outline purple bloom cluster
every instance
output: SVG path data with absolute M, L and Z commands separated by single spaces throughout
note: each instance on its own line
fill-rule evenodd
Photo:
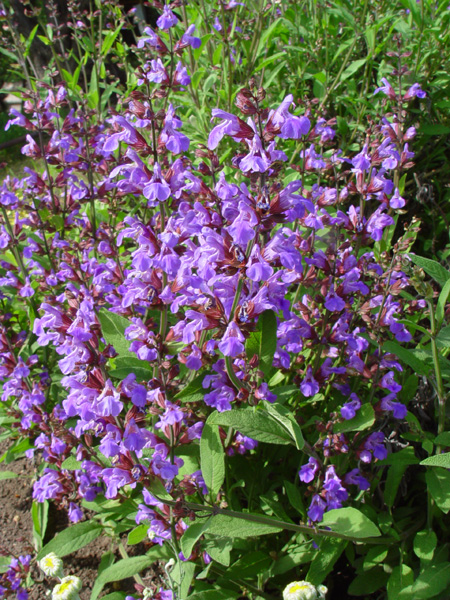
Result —
M 0 598 L 4 598 L 13 597 L 12 593 L 17 600 L 28 600 L 29 595 L 25 585 L 25 581 L 29 573 L 32 557 L 30 554 L 16 558 L 14 556 L 11 560 L 7 570 L 0 575 Z
M 416 131 L 386 117 L 372 127 L 360 152 L 344 158 L 334 146 L 334 122 L 316 116 L 311 105 L 296 107 L 291 93 L 272 109 L 264 106 L 264 92 L 252 85 L 239 91 L 235 102 L 242 116 L 218 108 L 211 110 L 214 123 L 206 144 L 193 150 L 188 135 L 183 132 L 182 111 L 167 99 L 190 84 L 190 77 L 181 58 L 186 47 L 197 49 L 201 42 L 191 24 L 172 47 L 172 35 L 182 26 L 169 5 L 165 5 L 155 31 L 147 27 L 137 47 L 146 57 L 136 74 L 138 88 L 132 92 L 124 109 L 98 125 L 83 111 L 68 110 L 64 87 L 25 103 L 26 117 L 14 111 L 10 122 L 31 131 L 44 130 L 50 139 L 42 148 L 30 135 L 24 153 L 52 165 L 57 175 L 41 175 L 29 168 L 24 179 L 5 179 L 0 189 L 0 203 L 7 217 L 0 230 L 0 247 L 14 251 L 19 244 L 25 249 L 15 262 L 1 261 L 2 299 L 6 302 L 21 301 L 33 316 L 32 332 L 40 353 L 22 352 L 28 336 L 14 326 L 0 325 L 2 401 L 10 405 L 21 433 L 29 436 L 47 463 L 32 491 L 36 501 L 54 500 L 66 508 L 74 523 L 83 517 L 79 504 L 103 494 L 108 499 L 122 499 L 131 493 L 141 494 L 135 522 L 148 524 L 148 539 L 160 545 L 182 535 L 187 526 L 184 512 L 175 513 L 149 491 L 156 479 L 176 501 L 191 496 L 201 500 L 208 491 L 201 471 L 183 472 L 182 446 L 197 445 L 208 414 L 280 401 L 279 381 L 288 382 L 296 391 L 286 405 L 314 439 L 311 456 L 298 475 L 312 497 L 307 517 L 317 523 L 326 510 L 340 507 L 351 498 L 352 485 L 363 491 L 370 487 L 370 472 L 360 473 L 361 466 L 386 457 L 385 433 L 377 428 L 380 421 L 405 418 L 408 408 L 398 399 L 402 388 L 397 380 L 402 368 L 393 355 L 381 350 L 386 340 L 408 343 L 412 338 L 401 319 L 423 307 L 399 295 L 410 284 L 399 257 L 380 253 L 379 244 L 405 202 L 395 181 L 412 164 L 409 144 Z M 249 360 L 247 345 L 265 311 L 274 311 L 276 323 L 273 360 L 254 354 Z M 256 440 L 234 429 L 229 436 L 219 430 L 227 457 L 258 451 Z M 373 407 L 375 426 L 358 438 L 339 433 L 339 426 L 356 418 L 363 406 Z M 415 85 L 399 98 L 387 81 L 380 90 L 392 101 L 405 102 L 424 93 Z M 234 152 L 229 164 L 222 164 L 216 151 L 227 144 Z M 74 454 L 81 466 L 75 471 L 64 469 L 64 460 Z M 301 144 L 298 164 L 288 165 L 293 144 Z M 321 418 L 313 407 L 322 400 L 328 401 Z M 45 225 L 39 215 L 44 209 L 53 216 Z M 229 2 L 226 12 L 240 4 Z

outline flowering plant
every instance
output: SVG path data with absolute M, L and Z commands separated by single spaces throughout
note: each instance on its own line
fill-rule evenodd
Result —
M 213 124 L 203 138 L 189 126 L 191 102 L 199 103 L 192 68 L 205 40 L 197 36 L 191 8 L 177 2 L 163 5 L 155 27 L 146 27 L 134 50 L 138 61 L 125 99 L 100 120 L 102 97 L 93 93 L 93 105 L 75 105 L 67 83 L 28 91 L 23 114 L 13 110 L 10 123 L 28 130 L 24 153 L 43 167 L 26 170 L 24 178 L 7 177 L 0 188 L 3 310 L 0 328 L 3 411 L 28 458 L 42 457 L 33 490 L 33 501 L 64 507 L 75 524 L 46 544 L 38 539 L 37 556 L 47 576 L 61 576 L 59 558 L 104 534 L 128 534 L 128 545 L 144 543 L 143 556 L 129 557 L 121 543 L 122 559 L 99 573 L 90 598 L 96 600 L 106 583 L 135 575 L 137 592 L 126 598 L 238 598 L 244 588 L 254 597 L 273 597 L 300 571 L 307 581 L 288 585 L 284 597 L 325 597 L 324 581 L 337 561 L 358 562 L 354 590 L 368 571 L 394 591 L 404 574 L 414 595 L 426 576 L 419 569 L 416 578 L 394 554 L 397 544 L 413 549 L 419 559 L 426 553 L 421 522 L 403 526 L 404 513 L 393 511 L 405 467 L 418 463 L 414 443 L 433 456 L 435 447 L 410 408 L 418 383 L 408 368 L 434 374 L 439 401 L 439 435 L 445 431 L 445 396 L 436 340 L 445 316 L 449 273 L 436 310 L 423 276 L 433 267 L 409 253 L 419 228 L 414 220 L 395 238 L 396 225 L 407 203 L 405 176 L 413 166 L 415 127 L 406 120 L 409 103 L 427 97 L 417 82 L 404 88 L 405 58 L 400 49 L 395 55 L 401 67 L 374 92 L 385 94 L 384 116 L 368 124 L 359 149 L 346 153 L 338 148 L 335 119 L 326 119 L 313 101 L 298 102 L 290 92 L 275 101 L 254 78 L 235 91 L 232 64 L 237 68 L 238 2 L 219 3 L 212 28 L 222 35 L 229 70 L 224 107 L 210 110 Z M 430 354 L 420 358 L 408 349 L 428 307 L 432 327 Z M 440 509 L 447 506 L 433 481 L 447 481 L 448 472 L 438 468 L 429 471 L 429 492 L 420 496 L 432 523 L 434 501 Z M 166 588 L 148 588 L 139 574 L 155 560 L 170 560 Z M 77 597 L 80 582 L 65 576 L 53 591 L 53 597 Z M 93 523 L 84 521 L 87 509 L 96 513 Z M 439 438 L 436 457 L 446 443 Z

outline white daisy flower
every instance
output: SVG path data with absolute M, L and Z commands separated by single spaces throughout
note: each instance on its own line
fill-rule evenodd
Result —
M 82 583 L 81 579 L 75 576 L 69 576 L 62 578 L 60 584 L 55 586 L 52 592 L 52 600 L 79 600 L 79 596 L 78 593 L 81 589 Z
M 63 569 L 62 571 L 63 564 L 62 560 L 53 552 L 47 555 L 39 561 L 39 566 L 46 576 L 59 577 L 59 578 L 63 577 Z
M 301 581 L 299 582 L 293 582 L 288 585 L 283 592 L 283 600 L 324 600 L 327 589 L 324 585 L 320 585 L 317 587 L 306 581 Z

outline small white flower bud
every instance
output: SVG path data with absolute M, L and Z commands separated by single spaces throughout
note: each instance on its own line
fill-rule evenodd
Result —
M 283 592 L 283 600 L 318 600 L 317 592 L 316 588 L 310 583 L 306 581 L 301 581 L 299 582 L 293 582 L 288 585 Z M 322 595 L 318 598 L 325 598 Z
M 61 580 L 60 584 L 56 585 L 52 592 L 52 600 L 79 600 L 79 596 L 78 593 L 81 589 L 82 583 L 81 579 L 75 576 L 67 576 Z
M 44 574 L 48 576 L 55 577 L 63 578 L 63 563 L 61 559 L 54 553 L 50 553 L 39 561 L 39 565 Z

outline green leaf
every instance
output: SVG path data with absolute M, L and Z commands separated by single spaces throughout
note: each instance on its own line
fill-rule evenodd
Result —
M 439 296 L 436 308 L 436 319 L 438 327 L 440 327 L 443 321 L 445 313 L 445 306 L 446 308 L 448 298 L 450 294 L 450 278 L 445 284 Z
M 187 598 L 191 584 L 194 574 L 196 565 L 192 562 L 177 561 L 176 565 L 171 572 L 171 577 L 173 581 L 175 581 L 179 589 L 179 598 Z
M 450 326 L 446 326 L 440 330 L 436 338 L 436 342 L 438 346 L 438 347 L 449 348 L 450 346 Z
M 206 392 L 202 384 L 205 378 L 208 373 L 203 373 L 196 377 L 186 386 L 179 392 L 174 396 L 175 399 L 179 399 L 183 402 L 195 402 L 202 401 L 204 396 Z
M 149 527 L 149 525 L 145 523 L 141 523 L 136 527 L 129 532 L 127 539 L 127 545 L 134 545 L 139 543 L 144 540 L 147 536 L 147 532 Z
M 316 586 L 322 583 L 328 574 L 332 570 L 334 565 L 346 547 L 348 542 L 344 540 L 330 538 L 322 540 L 320 547 L 316 553 L 314 558 L 307 573 L 306 580 Z
M 434 597 L 447 589 L 450 582 L 450 562 L 444 562 L 439 564 L 427 565 L 425 569 L 416 580 L 413 585 L 401 591 L 398 596 L 398 600 L 403 600 L 410 597 L 410 593 L 415 600 L 427 600 Z
M 200 444 L 200 462 L 202 474 L 206 485 L 214 498 L 217 495 L 221 487 L 225 477 L 225 456 L 223 446 L 221 440 L 218 426 L 210 423 L 209 417 L 203 428 Z
M 106 56 L 117 38 L 122 28 L 122 24 L 121 24 L 113 31 L 109 31 L 105 37 L 102 44 L 101 51 L 102 56 Z
M 148 488 L 151 493 L 161 501 L 168 500 L 173 500 L 173 498 L 166 490 L 162 481 L 155 476 L 149 481 Z
M 417 464 L 421 461 L 415 454 L 414 447 L 409 446 L 401 450 L 390 454 L 386 458 L 376 464 L 380 465 L 408 465 Z
M 4 573 L 8 571 L 10 567 L 10 563 L 12 558 L 12 556 L 1 556 L 0 554 L 0 573 Z
M 283 404 L 287 403 L 290 399 L 294 398 L 300 394 L 300 390 L 298 386 L 292 385 L 288 385 L 284 386 L 280 386 L 273 389 L 270 391 L 277 396 L 277 401 L 279 404 Z
M 125 329 L 132 324 L 125 318 L 120 315 L 111 312 L 104 308 L 99 310 L 98 316 L 101 326 L 103 336 L 107 344 L 112 345 L 119 356 L 127 356 L 136 359 L 134 353 L 129 352 L 129 347 L 130 343 L 125 339 Z
M 223 565 L 228 567 L 230 563 L 230 553 L 233 545 L 231 538 L 223 538 L 211 537 L 205 536 L 205 548 L 208 554 L 211 556 L 212 560 L 217 562 Z
M 227 570 L 227 577 L 241 579 L 251 578 L 264 573 L 271 564 L 272 560 L 266 553 L 260 551 L 256 551 L 245 554 Z
M 388 600 L 398 600 L 400 592 L 405 588 L 413 583 L 414 579 L 414 575 L 412 569 L 403 563 L 401 566 L 397 566 L 393 568 L 391 575 L 388 581 L 387 586 Z M 412 599 L 412 595 L 410 598 Z
M 429 457 L 420 462 L 421 465 L 428 466 L 433 466 L 437 467 L 450 468 L 450 452 L 440 454 Z
M 208 419 L 209 424 L 215 424 L 227 427 L 232 427 L 237 430 L 242 434 L 262 442 L 276 444 L 286 445 L 292 443 L 291 436 L 282 425 L 270 417 L 266 411 L 259 410 L 250 407 L 242 409 L 235 409 L 228 411 L 212 413 Z
M 304 438 L 301 429 L 290 410 L 280 404 L 276 403 L 272 404 L 268 402 L 263 402 L 264 405 L 267 411 L 274 420 L 281 424 L 290 435 L 296 446 L 300 451 L 304 445 Z
M 211 520 L 208 530 L 208 534 L 229 538 L 242 538 L 255 537 L 279 532 L 283 529 L 270 524 L 255 522 L 246 519 L 247 513 L 243 513 L 243 518 L 234 517 L 220 514 L 215 516 Z M 253 515 L 256 517 L 263 518 L 263 515 Z
M 78 461 L 75 456 L 72 455 L 65 459 L 61 465 L 61 469 L 70 470 L 79 470 L 81 467 L 81 461 Z
M 302 495 L 300 492 L 299 488 L 295 486 L 292 482 L 285 480 L 284 479 L 283 483 L 290 503 L 292 507 L 296 509 L 305 519 L 306 517 L 306 513 Z
M 11 479 L 18 477 L 18 474 L 14 472 L 10 471 L 0 471 L 0 480 L 4 480 Z
M 403 362 L 412 368 L 415 373 L 422 375 L 427 376 L 430 370 L 430 365 L 427 364 L 411 351 L 403 347 L 399 344 L 392 341 L 388 341 L 384 343 L 382 348 L 384 352 L 390 353 L 395 355 Z
M 2 47 L 0 47 L 0 53 L 1 53 L 9 58 L 15 62 L 19 62 L 18 56 L 13 53 Z
M 113 593 L 107 594 L 108 595 L 102 597 L 102 600 L 124 600 L 128 594 L 125 592 L 111 592 Z
M 89 108 L 94 109 L 97 107 L 100 99 L 99 96 L 98 82 L 97 71 L 95 64 L 91 72 L 91 77 L 89 85 L 89 89 L 87 95 L 88 104 Z M 113 312 L 109 314 L 114 314 Z
M 364 404 L 356 414 L 354 418 L 336 424 L 333 428 L 333 433 L 342 433 L 352 431 L 360 431 L 364 430 L 368 428 L 373 424 L 375 420 L 375 416 L 373 408 L 370 404 Z
M 436 261 L 416 255 L 412 253 L 409 253 L 408 256 L 415 264 L 421 268 L 431 277 L 442 287 L 444 287 L 447 281 L 450 280 L 450 272 L 441 265 Z
M 32 504 L 31 513 L 33 525 L 33 538 L 35 545 L 36 550 L 39 552 L 42 548 L 43 544 L 43 540 L 46 532 L 48 521 L 48 517 L 49 503 L 47 500 L 41 503 L 33 501 Z
M 26 59 L 28 56 L 31 49 L 31 46 L 35 36 L 39 27 L 38 23 L 29 34 L 25 43 L 25 48 L 23 52 L 23 57 Z
M 427 470 L 426 475 L 426 480 L 428 488 L 438 507 L 446 514 L 450 511 L 450 472 L 444 469 L 438 467 L 433 469 Z
M 364 559 L 363 568 L 365 571 L 369 570 L 383 562 L 386 557 L 388 553 L 387 549 L 383 547 L 374 547 L 369 549 Z
M 137 556 L 120 560 L 104 570 L 95 580 L 91 595 L 90 600 L 96 600 L 103 588 L 108 583 L 118 581 L 131 577 L 153 564 L 157 560 L 167 556 L 162 548 L 155 546 L 148 551 L 146 555 L 142 556 Z
M 253 73 L 261 70 L 268 66 L 268 65 L 281 58 L 282 57 L 286 57 L 286 53 L 284 50 L 283 52 L 279 52 L 272 55 L 258 63 L 258 65 L 253 69 Z
M 209 527 L 210 522 L 210 518 L 192 523 L 184 533 L 180 540 L 181 549 L 185 557 L 189 558 L 192 552 L 193 547 L 200 538 Z
M 26 439 L 19 440 L 12 445 L 0 458 L 0 463 L 5 462 L 6 465 L 12 462 L 17 459 L 19 455 L 23 453 L 27 450 L 33 447 L 30 439 L 26 438 Z
M 214 589 L 197 592 L 189 596 L 186 600 L 231 600 L 237 597 L 239 595 L 227 590 Z
M 425 123 L 420 126 L 419 133 L 432 136 L 447 135 L 450 131 L 450 127 L 446 126 L 442 124 L 437 124 Z
M 386 504 L 389 508 L 392 508 L 394 504 L 397 495 L 398 489 L 404 474 L 408 466 L 409 465 L 403 464 L 395 464 L 391 465 L 387 472 L 387 476 L 384 491 L 384 500 Z
M 368 572 L 361 573 L 353 580 L 348 589 L 348 594 L 352 596 L 363 596 L 367 597 L 372 594 L 385 585 L 389 576 L 381 567 L 377 567 Z
M 61 558 L 72 553 L 88 544 L 101 535 L 103 528 L 101 524 L 93 521 L 89 521 L 76 524 L 60 532 L 38 553 L 37 558 L 39 560 L 52 551 Z
M 434 444 L 437 445 L 443 446 L 450 447 L 450 431 L 445 431 L 447 432 L 443 432 L 437 436 L 434 440 Z
M 381 533 L 376 525 L 365 515 L 355 508 L 347 507 L 346 508 L 334 509 L 325 513 L 320 526 L 330 527 L 332 531 L 358 538 L 368 538 L 380 536 Z
M 311 547 L 305 547 L 304 545 L 292 549 L 288 554 L 278 559 L 272 567 L 270 572 L 273 576 L 285 573 L 299 566 L 299 565 L 308 563 L 312 561 L 316 555 L 316 551 L 311 549 Z
M 119 379 L 123 379 L 131 373 L 135 373 L 137 381 L 147 381 L 153 378 L 153 371 L 148 362 L 138 359 L 133 355 L 128 356 L 120 356 L 115 359 L 115 369 L 111 371 L 110 375 Z
M 341 81 L 344 81 L 353 75 L 367 62 L 367 58 L 363 58 L 365 59 L 360 59 L 356 60 L 349 64 L 349 65 L 343 72 L 341 76 Z
M 424 530 L 417 533 L 414 539 L 414 551 L 417 556 L 421 559 L 427 561 L 432 560 L 434 553 L 437 543 L 437 537 L 433 530 Z
M 247 356 L 249 360 L 256 354 L 259 358 L 259 368 L 267 376 L 272 367 L 273 359 L 276 350 L 277 340 L 277 323 L 275 313 L 271 310 L 266 310 L 258 317 L 258 330 L 250 334 L 245 346 Z

